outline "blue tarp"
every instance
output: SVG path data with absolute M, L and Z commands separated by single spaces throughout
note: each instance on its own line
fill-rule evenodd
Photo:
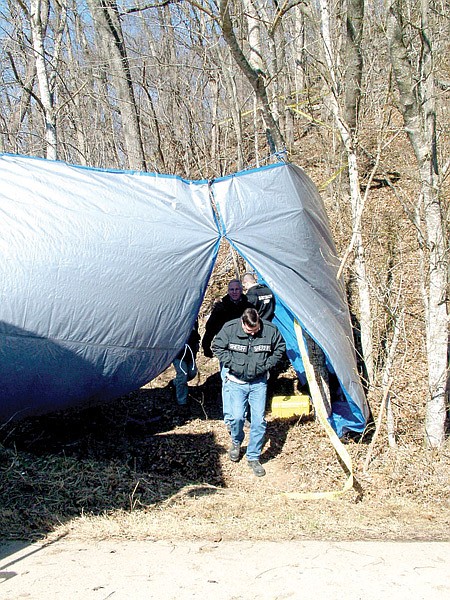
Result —
M 200 308 L 223 236 L 227 239 L 271 287 L 279 301 L 278 324 L 288 344 L 294 364 L 302 374 L 293 329 L 294 317 L 323 349 L 344 391 L 344 407 L 337 403 L 329 420 L 340 435 L 347 430 L 362 431 L 370 414 L 357 372 L 349 314 L 343 284 L 336 279 L 338 261 L 322 201 L 311 179 L 296 165 L 280 163 L 207 182 L 149 173 L 109 171 L 21 156 L 0 155 L 0 206 L 2 227 L 0 233 L 2 296 L 0 304 L 0 421 L 111 399 L 138 389 L 166 369 L 188 336 Z

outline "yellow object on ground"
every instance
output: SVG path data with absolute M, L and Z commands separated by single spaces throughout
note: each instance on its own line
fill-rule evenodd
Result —
M 271 404 L 271 411 L 274 416 L 281 417 L 286 417 L 309 415 L 311 411 L 310 397 L 305 394 L 297 394 L 299 395 L 283 396 L 273 396 Z

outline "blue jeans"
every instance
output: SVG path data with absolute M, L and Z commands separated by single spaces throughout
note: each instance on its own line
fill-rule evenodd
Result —
M 251 382 L 240 384 L 233 382 L 227 378 L 224 385 L 229 395 L 229 404 L 231 412 L 231 434 L 232 442 L 236 444 L 242 444 L 245 435 L 244 430 L 245 415 L 249 405 L 251 410 L 251 416 L 250 435 L 248 444 L 246 454 L 248 460 L 258 460 L 260 456 L 264 442 L 266 427 L 265 413 L 267 384 L 266 375 Z
M 221 366 L 220 374 L 222 381 L 222 397 L 223 417 L 224 423 L 229 427 L 232 419 L 230 402 L 228 389 L 225 385 L 227 378 L 228 368 Z
M 188 397 L 188 387 L 187 382 L 193 379 L 197 373 L 197 368 L 195 363 L 190 356 L 182 360 L 178 359 L 173 359 L 173 365 L 176 372 L 176 376 L 173 380 L 176 393 L 177 403 L 180 405 L 186 405 Z

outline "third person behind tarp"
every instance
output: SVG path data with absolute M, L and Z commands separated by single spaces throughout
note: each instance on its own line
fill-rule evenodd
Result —
M 253 272 L 246 272 L 242 277 L 242 284 L 248 300 L 251 305 L 254 306 L 261 318 L 271 322 L 275 315 L 276 300 L 272 290 L 264 283 L 258 282 L 257 277 Z M 282 360 L 279 361 L 276 367 L 271 370 L 268 385 L 268 396 L 271 397 L 275 391 L 279 374 L 289 369 L 290 363 L 285 352 Z M 247 415 L 247 419 L 251 420 L 250 410 Z
M 274 295 L 268 286 L 262 283 L 258 283 L 256 275 L 250 272 L 246 272 L 242 278 L 242 285 L 250 304 L 254 306 L 261 318 L 267 320 L 272 321 L 275 313 L 275 299 Z

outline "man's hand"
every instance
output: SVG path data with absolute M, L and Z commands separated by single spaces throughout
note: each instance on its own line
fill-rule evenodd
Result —
M 255 371 L 255 373 L 257 377 L 261 376 L 267 372 L 268 372 L 268 368 L 266 364 L 262 365 L 257 365 Z

